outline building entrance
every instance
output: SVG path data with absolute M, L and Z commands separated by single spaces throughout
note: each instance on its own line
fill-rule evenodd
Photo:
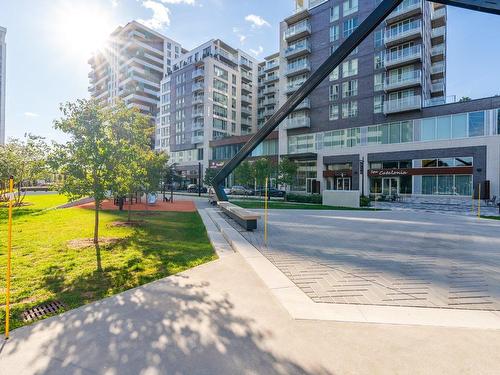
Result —
M 399 195 L 400 191 L 400 179 L 397 177 L 387 177 L 382 179 L 382 195 L 392 196 L 395 195 Z

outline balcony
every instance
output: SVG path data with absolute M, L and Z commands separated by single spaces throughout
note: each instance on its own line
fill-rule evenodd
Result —
M 289 130 L 291 129 L 306 128 L 310 128 L 310 117 L 306 116 L 300 116 L 302 117 L 289 118 L 286 120 L 285 125 L 285 129 Z
M 296 111 L 307 109 L 310 109 L 311 107 L 310 103 L 310 99 L 308 98 L 306 98 L 293 110 Z
M 204 113 L 203 109 L 194 109 L 192 113 L 192 117 L 193 119 L 195 118 L 204 117 Z
M 284 35 L 286 41 L 289 42 L 300 39 L 309 35 L 311 35 L 311 27 L 310 22 L 306 20 L 307 21 L 302 21 L 289 27 L 285 32 Z
M 253 63 L 247 59 L 242 57 L 240 57 L 240 66 L 247 67 L 245 68 L 252 69 L 253 67 Z
M 415 95 L 407 97 L 398 99 L 388 100 L 384 102 L 384 114 L 390 114 L 409 111 L 416 110 L 420 110 L 421 108 L 422 100 L 420 95 Z
M 279 68 L 279 63 L 274 62 L 272 63 L 268 63 L 270 62 L 266 63 L 264 70 L 267 71 L 271 71 L 275 69 Z
M 261 101 L 261 106 L 267 106 L 276 105 L 277 103 L 277 102 L 276 98 L 268 98 L 268 99 L 263 101 L 262 103 Z
M 444 43 L 446 32 L 446 27 L 444 26 L 440 26 L 442 27 L 434 28 L 432 29 L 431 34 L 431 41 L 433 45 L 440 44 Z
M 192 90 L 193 92 L 202 91 L 204 90 L 204 83 L 202 82 L 200 83 L 194 83 L 192 86 Z
M 248 95 L 246 95 L 242 94 L 241 96 L 241 100 L 242 102 L 251 104 L 252 102 L 252 98 Z
M 246 83 L 242 83 L 241 86 L 242 91 L 245 91 L 250 93 L 254 90 L 252 90 L 252 86 Z
M 433 46 L 431 49 L 431 60 L 433 63 L 436 62 L 443 61 L 445 56 L 446 50 L 445 44 L 438 44 L 440 45 Z
M 241 114 L 247 116 L 251 116 L 252 114 L 252 109 L 250 107 L 242 106 L 241 109 Z
M 435 27 L 440 27 L 445 25 L 446 23 L 446 8 L 442 8 L 434 9 L 431 16 L 432 22 L 432 26 Z
M 252 73 L 248 72 L 244 70 L 241 70 L 241 75 L 242 79 L 246 80 L 247 82 L 251 82 L 253 80 L 253 76 Z
M 384 63 L 386 69 L 398 67 L 404 65 L 422 60 L 422 50 L 421 45 L 416 45 L 408 48 L 400 49 L 396 51 L 392 52 L 391 51 L 387 52 L 385 59 L 385 65 Z
M 193 105 L 198 104 L 203 104 L 204 102 L 204 95 L 194 95 L 192 99 L 192 103 Z
M 386 24 L 398 22 L 403 19 L 407 18 L 421 14 L 422 10 L 422 0 L 411 0 L 409 1 L 403 1 L 386 19 Z
M 444 77 L 445 69 L 445 63 L 443 62 L 439 62 L 441 63 L 436 63 L 431 65 L 430 73 L 431 72 L 432 79 L 442 78 Z
M 304 40 L 304 41 L 294 44 L 285 49 L 284 56 L 289 59 L 301 56 L 305 54 L 307 54 L 311 53 L 311 46 L 309 40 Z
M 388 76 L 384 84 L 384 89 L 386 92 L 391 91 L 398 90 L 403 88 L 407 88 L 421 85 L 421 71 L 417 70 L 407 74 Z
M 193 135 L 191 138 L 191 142 L 192 144 L 196 144 L 203 143 L 204 139 L 204 136 L 202 135 Z
M 202 119 L 198 119 L 194 121 L 193 120 L 192 126 L 192 130 L 194 131 L 199 130 L 203 130 L 204 128 L 204 121 Z
M 441 81 L 435 81 L 431 83 L 431 94 L 434 95 L 442 96 L 444 95 L 445 87 L 444 80 L 439 80 Z
M 396 44 L 402 43 L 413 39 L 422 37 L 422 25 L 420 20 L 416 20 L 404 25 L 404 27 L 397 27 L 391 28 L 386 30 L 385 35 L 384 42 L 386 46 L 390 46 Z
M 192 77 L 193 79 L 202 78 L 204 77 L 204 69 L 197 69 L 192 72 Z
M 267 84 L 275 81 L 279 80 L 279 78 L 278 74 L 271 74 L 273 75 L 268 75 L 263 81 L 263 83 Z
M 311 71 L 311 66 L 309 62 L 310 61 L 303 60 L 299 63 L 295 63 L 287 66 L 286 76 L 290 76 L 300 74 Z
M 238 59 L 233 55 L 219 48 L 219 49 L 216 50 L 215 55 L 219 57 L 219 59 L 226 62 L 230 64 L 238 65 Z

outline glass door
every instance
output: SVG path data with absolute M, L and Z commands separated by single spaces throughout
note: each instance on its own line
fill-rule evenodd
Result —
M 400 189 L 399 182 L 399 178 L 392 177 L 382 178 L 382 194 L 385 195 L 390 196 L 399 195 Z
M 344 178 L 337 178 L 336 181 L 336 189 L 339 190 L 349 190 L 351 189 L 350 184 L 351 186 L 351 179 L 347 177 L 342 177 Z

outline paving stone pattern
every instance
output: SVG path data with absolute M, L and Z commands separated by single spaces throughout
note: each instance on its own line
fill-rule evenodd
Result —
M 464 217 L 444 219 L 442 215 L 406 212 L 348 212 L 332 211 L 324 212 L 272 210 L 270 215 L 269 238 L 268 244 L 264 244 L 262 222 L 256 232 L 245 232 L 233 221 L 235 227 L 280 270 L 315 302 L 326 303 L 365 304 L 459 309 L 500 310 L 500 222 L 488 221 Z

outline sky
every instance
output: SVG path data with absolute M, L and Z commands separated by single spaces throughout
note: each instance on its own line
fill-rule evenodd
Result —
M 135 19 L 140 21 L 182 44 L 185 48 L 190 49 L 212 38 L 219 38 L 234 46 L 249 52 L 260 59 L 279 50 L 278 26 L 281 20 L 293 12 L 294 0 L 0 0 L 0 26 L 7 27 L 7 68 L 6 137 L 22 137 L 26 133 L 41 135 L 48 139 L 63 140 L 63 135 L 53 128 L 53 121 L 60 117 L 59 104 L 65 102 L 88 97 L 90 67 L 87 62 L 93 49 L 103 43 L 106 37 L 117 27 Z M 477 98 L 500 94 L 500 72 L 497 65 L 500 61 L 500 50 L 498 43 L 500 32 L 500 17 L 448 7 L 447 94 Z

